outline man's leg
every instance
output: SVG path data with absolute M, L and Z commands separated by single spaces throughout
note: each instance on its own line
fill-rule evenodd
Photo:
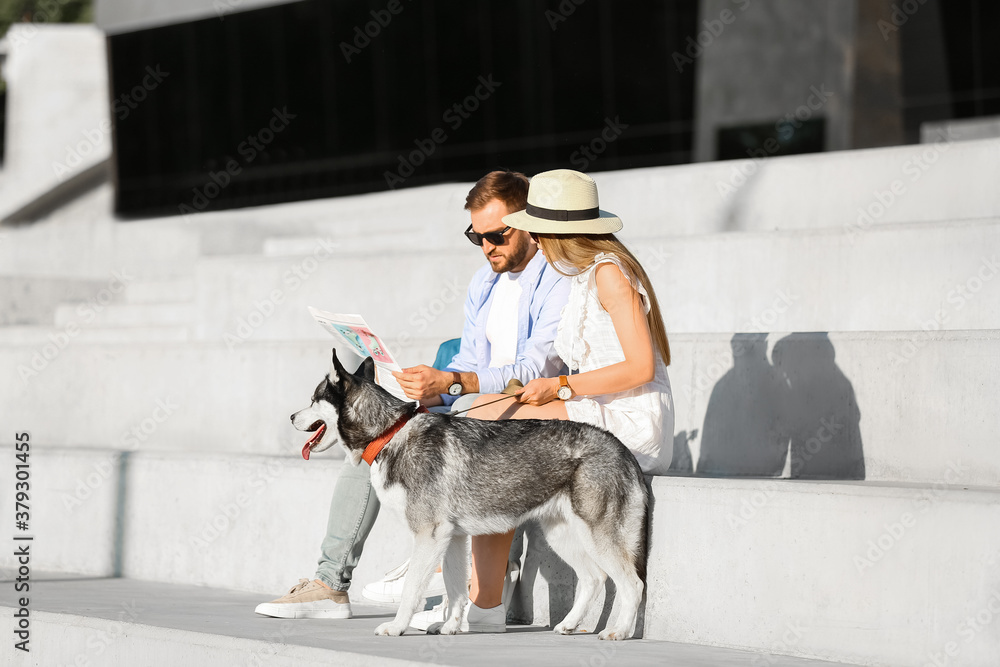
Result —
M 379 513 L 380 503 L 372 487 L 370 477 L 370 466 L 364 463 L 354 466 L 345 462 L 332 495 L 326 535 L 321 546 L 321 553 L 316 574 L 317 578 L 334 590 L 346 591 L 350 586 L 353 572 L 359 561 L 367 538 Z
M 429 408 L 429 412 L 440 413 L 447 413 L 466 410 L 471 407 L 480 394 L 478 393 L 471 393 L 460 396 L 451 406 L 436 406 Z M 464 414 L 458 416 L 465 416 Z
M 354 466 L 345 463 L 334 490 L 328 521 L 327 534 L 322 544 L 316 579 L 302 579 L 281 598 L 258 605 L 255 611 L 262 615 L 284 618 L 351 618 L 352 614 L 347 590 L 367 537 L 377 517 L 380 505 L 370 483 L 370 467 L 366 464 Z

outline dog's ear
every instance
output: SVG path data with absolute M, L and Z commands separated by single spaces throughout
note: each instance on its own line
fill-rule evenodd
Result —
M 336 348 L 333 348 L 332 353 L 332 360 L 329 372 L 329 378 L 332 383 L 338 383 L 343 378 L 349 375 L 338 359 Z
M 356 376 L 364 378 L 373 382 L 375 381 L 375 365 L 372 357 L 366 357 L 360 366 L 355 372 Z

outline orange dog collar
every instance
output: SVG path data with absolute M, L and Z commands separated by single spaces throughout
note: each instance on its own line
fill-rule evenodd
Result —
M 362 455 L 362 459 L 371 466 L 372 464 L 384 447 L 394 436 L 400 430 L 406 425 L 411 418 L 417 414 L 429 412 L 426 408 L 420 406 L 415 413 L 408 415 L 403 415 L 397 422 L 381 435 L 372 441 L 365 449 Z

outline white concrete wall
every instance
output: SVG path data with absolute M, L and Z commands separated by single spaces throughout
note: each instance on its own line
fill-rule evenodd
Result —
M 894 486 L 656 478 L 650 563 L 646 617 L 647 638 L 745 648 L 875 666 L 944 664 L 983 667 L 994 664 L 1000 649 L 1000 624 L 995 622 L 1000 605 L 1000 535 L 993 529 L 1000 517 L 996 494 L 953 488 L 934 489 Z M 770 664 L 764 656 L 755 664 Z
M 36 430 L 30 455 L 33 496 L 31 527 L 38 549 L 32 563 L 32 571 L 77 573 L 95 576 L 121 576 L 159 582 L 190 584 L 257 592 L 267 601 L 283 594 L 300 578 L 314 576 L 333 491 L 343 460 L 335 453 L 304 461 L 297 454 L 278 457 L 232 456 L 203 442 L 198 451 L 180 454 L 139 452 L 124 455 L 115 449 L 69 450 L 51 446 Z M 413 544 L 402 517 L 386 511 L 381 514 L 357 571 L 352 593 L 358 600 L 364 584 L 377 580 L 408 557 Z M 7 466 L 0 474 L 5 488 L 12 488 L 13 466 Z M 0 556 L 0 567 L 17 567 L 10 552 Z M 0 507 L 13 513 L 13 496 L 5 493 Z M 13 461 L 12 447 L 2 450 Z
M 871 482 L 954 483 L 954 467 L 962 468 L 962 485 L 1000 487 L 1000 450 L 996 433 L 1000 432 L 1000 413 L 992 407 L 997 392 L 988 378 L 1000 370 L 992 354 L 1000 340 L 996 331 L 974 332 L 871 332 L 816 334 L 768 334 L 766 342 L 741 336 L 740 368 L 734 371 L 734 348 L 731 335 L 684 335 L 672 339 L 673 362 L 669 370 L 676 407 L 675 442 L 686 433 L 693 467 L 708 459 L 705 444 L 706 429 L 715 428 L 714 444 L 718 475 L 737 474 L 736 461 L 768 461 L 768 433 L 793 431 L 805 438 L 804 449 L 795 448 L 803 463 L 796 467 L 791 457 L 782 472 L 787 475 L 795 468 L 837 470 L 854 460 L 859 444 L 865 460 L 865 479 Z M 837 438 L 825 441 L 824 423 L 839 425 Z M 784 357 L 775 359 L 774 350 L 781 340 L 787 348 Z M 859 441 L 847 437 L 856 428 Z M 675 464 L 682 460 L 675 445 Z M 856 427 L 850 420 L 856 405 Z
M 93 25 L 45 24 L 20 23 L 12 25 L 6 37 L 10 49 L 3 71 L 8 84 L 7 100 L 6 157 L 0 191 L 0 218 L 19 206 L 44 193 L 70 176 L 107 159 L 111 153 L 112 141 L 104 34 Z

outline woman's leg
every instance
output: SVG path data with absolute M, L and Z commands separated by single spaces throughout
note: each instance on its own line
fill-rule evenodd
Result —
M 472 602 L 482 609 L 489 609 L 501 604 L 503 584 L 514 531 L 502 534 L 476 536 L 471 539 L 472 560 L 470 598 Z M 502 395 L 484 395 L 477 399 L 475 408 L 466 413 L 468 417 L 488 420 L 509 419 L 568 419 L 565 404 L 561 401 L 554 401 L 543 406 L 522 405 L 511 400 L 498 402 L 484 407 L 477 406 L 499 399 Z
M 568 420 L 565 403 L 558 400 L 539 406 L 518 403 L 511 397 L 500 394 L 485 394 L 479 396 L 474 403 L 472 409 L 465 413 L 466 417 L 493 421 L 509 419 L 555 419 Z
M 470 591 L 470 600 L 482 609 L 489 609 L 501 604 L 503 583 L 514 532 L 513 530 L 507 533 L 476 536 L 471 538 L 472 548 Z

